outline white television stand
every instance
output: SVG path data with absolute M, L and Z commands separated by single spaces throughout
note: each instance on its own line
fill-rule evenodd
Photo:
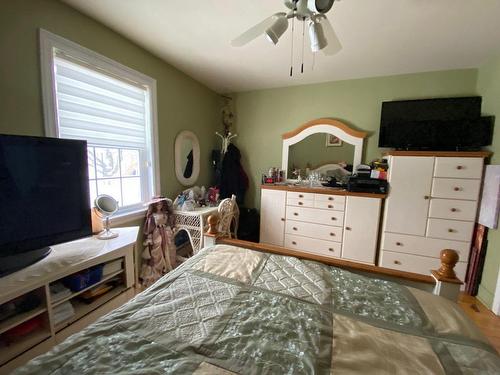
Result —
M 0 306 L 19 297 L 33 293 L 40 299 L 41 305 L 31 310 L 16 314 L 0 321 L 0 374 L 6 374 L 33 358 L 47 351 L 53 346 L 63 341 L 69 336 L 79 331 L 103 315 L 120 306 L 134 296 L 135 274 L 134 261 L 138 227 L 112 229 L 119 233 L 119 237 L 108 240 L 101 240 L 91 237 L 52 246 L 52 251 L 47 257 L 25 268 L 0 279 Z M 51 299 L 49 285 L 68 276 L 80 272 L 97 265 L 115 262 L 113 273 L 105 274 L 99 282 L 55 301 Z M 79 295 L 112 279 L 118 280 L 116 286 L 88 303 L 80 301 Z M 43 323 L 40 327 L 29 333 L 14 339 L 4 333 L 36 317 L 40 317 Z M 70 301 L 75 311 L 73 316 L 57 324 L 54 319 L 53 309 L 66 301 Z M 116 261 L 122 259 L 121 266 L 116 266 Z

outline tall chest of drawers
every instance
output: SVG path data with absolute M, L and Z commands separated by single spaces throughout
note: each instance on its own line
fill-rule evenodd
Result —
M 389 156 L 389 173 L 390 191 L 385 204 L 379 266 L 427 275 L 435 265 L 441 250 L 447 248 L 456 250 L 461 258 L 455 269 L 459 278 L 465 280 L 470 248 L 478 207 L 478 202 L 482 183 L 484 156 L 471 154 L 475 156 L 407 156 L 395 155 Z
M 261 242 L 276 245 L 295 250 L 336 258 L 369 264 L 375 264 L 376 251 L 382 198 L 375 196 L 361 196 L 341 191 L 336 194 L 332 193 L 325 189 L 308 189 L 304 191 L 288 190 L 284 187 L 278 190 L 263 186 L 261 194 Z

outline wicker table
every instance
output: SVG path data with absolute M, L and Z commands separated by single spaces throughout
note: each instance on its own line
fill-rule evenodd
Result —
M 203 231 L 209 216 L 215 213 L 217 213 L 218 207 L 201 207 L 196 209 L 193 211 L 182 211 L 176 210 L 174 211 L 175 219 L 175 224 L 178 230 L 185 230 L 188 234 L 193 250 L 193 254 L 196 254 L 203 246 Z

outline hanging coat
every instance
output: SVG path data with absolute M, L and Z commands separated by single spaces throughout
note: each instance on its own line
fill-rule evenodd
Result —
M 188 155 L 187 157 L 187 161 L 185 169 L 183 174 L 184 178 L 190 178 L 192 174 L 193 166 L 193 150 L 191 150 Z
M 220 194 L 220 199 L 229 198 L 233 195 L 232 194 L 236 195 L 238 204 L 242 205 L 244 201 L 244 196 L 247 189 L 248 189 L 249 183 L 248 177 L 243 168 L 240 161 L 241 159 L 241 154 L 238 148 L 232 144 L 229 144 L 227 151 L 223 158 L 221 171 Z

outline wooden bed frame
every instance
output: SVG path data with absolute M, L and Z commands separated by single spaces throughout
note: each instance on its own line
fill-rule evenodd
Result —
M 459 258 L 458 254 L 455 250 L 449 249 L 445 249 L 441 251 L 440 258 L 441 264 L 439 268 L 435 270 L 430 270 L 430 275 L 425 275 L 402 271 L 344 260 L 307 252 L 299 251 L 278 246 L 235 239 L 224 237 L 218 232 L 217 225 L 219 220 L 217 215 L 211 215 L 208 219 L 208 229 L 204 234 L 204 242 L 205 246 L 209 246 L 217 244 L 223 244 L 235 246 L 268 253 L 291 256 L 303 259 L 318 261 L 325 264 L 347 269 L 352 272 L 371 276 L 375 276 L 379 278 L 397 282 L 431 292 L 436 295 L 442 296 L 451 300 L 456 301 L 460 290 L 460 286 L 463 284 L 456 276 L 454 268 Z

